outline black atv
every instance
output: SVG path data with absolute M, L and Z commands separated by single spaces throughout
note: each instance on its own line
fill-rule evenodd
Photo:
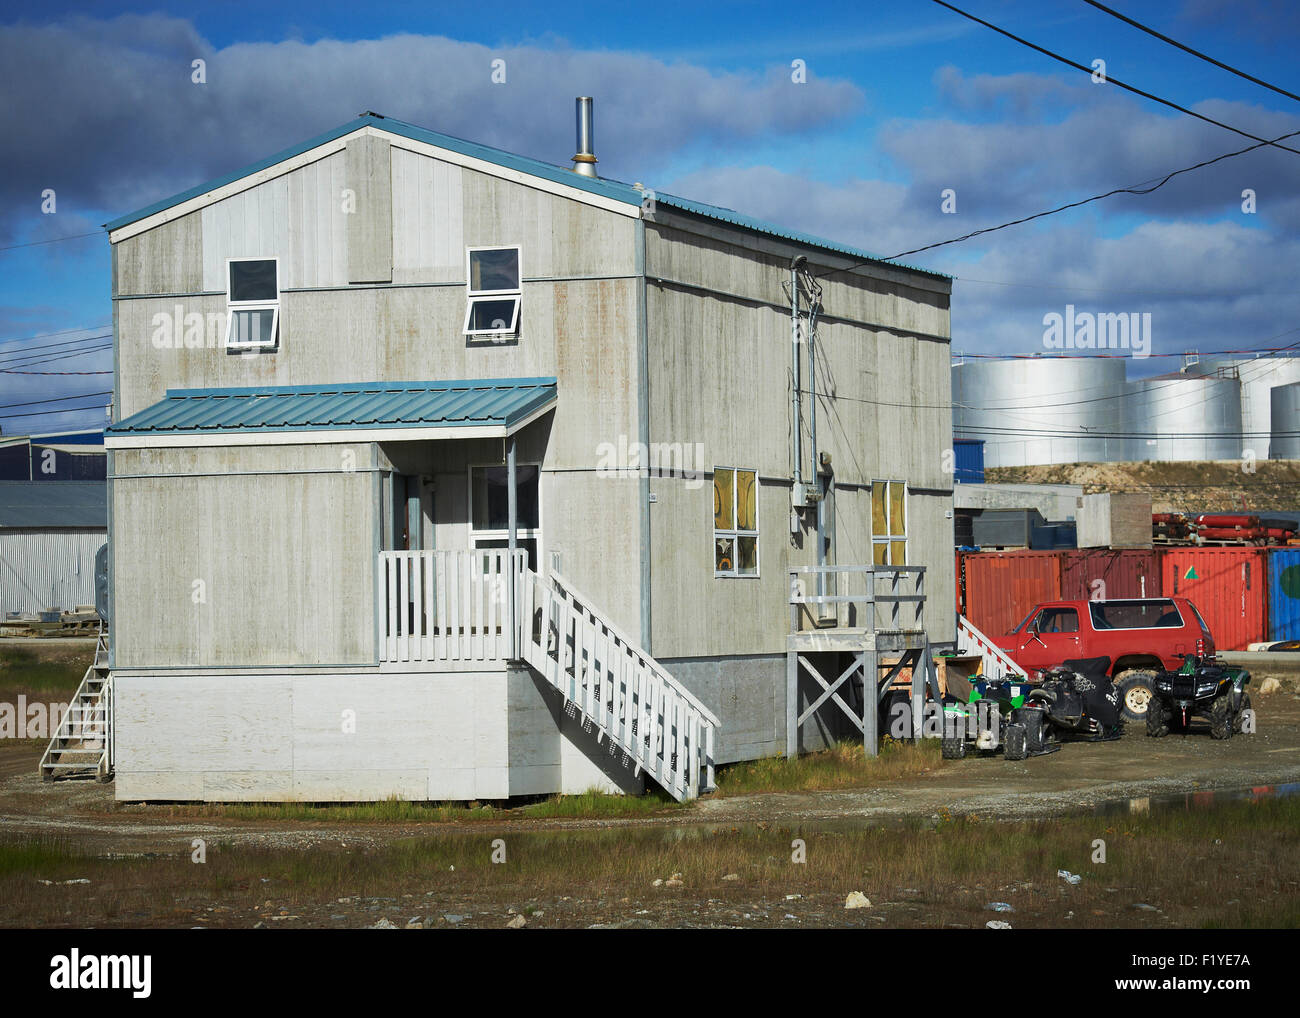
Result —
M 1039 673 L 1037 684 L 1008 681 L 977 686 L 969 703 L 945 705 L 945 725 L 941 754 L 948 759 L 964 757 L 971 726 L 979 729 L 975 744 L 978 750 L 995 750 L 1000 741 L 1006 760 L 1020 760 L 1057 751 L 1061 735 L 1083 736 L 1088 741 L 1105 741 L 1122 736 L 1123 726 L 1118 689 L 1108 676 L 1111 658 L 1070 659 L 1054 668 Z M 998 708 L 990 716 L 1002 722 L 1000 728 L 971 720 L 976 717 L 975 707 L 982 700 L 994 700 Z
M 1153 685 L 1153 695 L 1146 714 L 1147 734 L 1152 737 L 1161 737 L 1169 733 L 1175 724 L 1186 731 L 1193 717 L 1201 716 L 1209 722 L 1211 738 L 1225 740 L 1242 731 L 1252 704 L 1244 686 L 1250 682 L 1250 673 L 1244 669 L 1222 666 L 1213 659 L 1186 655 L 1183 666 L 1176 672 L 1165 671 L 1158 674 Z

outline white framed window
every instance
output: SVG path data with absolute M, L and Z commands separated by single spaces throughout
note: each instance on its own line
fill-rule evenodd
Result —
M 872 485 L 871 504 L 873 564 L 900 566 L 907 564 L 906 484 L 902 481 L 892 480 L 873 480 Z
M 229 349 L 274 349 L 278 343 L 278 328 L 280 316 L 280 297 L 278 267 L 278 258 L 231 258 L 226 260 L 227 292 L 227 323 L 224 346 Z
M 759 576 L 758 563 L 757 481 L 756 470 L 728 467 L 715 467 L 713 472 L 714 480 L 714 526 L 713 539 L 714 577 L 755 577 Z
M 463 330 L 466 336 L 498 336 L 514 334 L 517 330 L 520 314 L 522 287 L 521 248 L 517 246 L 467 248 L 467 306 Z
M 506 465 L 474 465 L 469 468 L 469 502 L 470 540 L 473 548 L 504 549 L 509 545 L 508 495 L 508 475 Z M 539 563 L 539 545 L 541 533 L 540 464 L 516 464 L 517 525 L 516 530 L 517 547 L 527 551 L 530 568 L 537 570 Z

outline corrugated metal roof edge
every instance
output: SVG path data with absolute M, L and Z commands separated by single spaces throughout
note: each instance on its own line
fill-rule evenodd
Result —
M 813 235 L 787 229 L 772 223 L 725 208 L 662 192 L 654 191 L 654 198 L 657 203 L 780 238 L 860 259 L 866 262 L 898 268 L 948 280 L 955 279 L 952 275 L 897 261 L 866 251 Z
M 643 204 L 644 192 L 626 183 L 606 178 L 592 178 L 574 173 L 566 167 L 469 141 L 373 113 L 365 113 L 353 121 L 228 174 L 206 182 L 106 223 L 104 229 L 112 231 L 228 184 L 368 126 L 536 176 L 635 206 Z M 880 264 L 950 280 L 951 275 L 885 258 L 867 251 L 782 227 L 729 209 L 654 190 L 655 200 L 675 208 L 754 231 Z
M 306 394 L 328 392 L 363 392 L 371 390 L 411 391 L 480 388 L 519 388 L 558 385 L 558 379 L 553 376 L 509 377 L 485 379 L 388 381 L 382 380 L 364 382 L 322 383 L 287 386 L 226 387 L 166 390 L 165 398 L 178 398 L 226 395 L 255 395 Z
M 115 437 L 164 430 L 175 432 L 227 429 L 254 432 L 349 430 L 403 426 L 403 422 L 383 423 L 328 422 L 319 424 L 286 426 L 250 425 L 215 425 L 207 427 L 171 427 L 164 429 L 155 424 L 133 427 L 132 422 L 154 411 L 165 402 L 218 397 L 306 395 L 376 391 L 401 392 L 514 389 L 520 391 L 534 389 L 539 391 L 507 413 L 481 419 L 501 422 L 508 426 L 545 406 L 557 398 L 557 378 L 544 376 L 535 378 L 426 382 L 397 382 L 347 383 L 336 385 L 318 385 L 168 390 L 164 399 L 106 428 L 106 436 Z M 454 426 L 457 422 L 441 424 L 422 423 L 430 427 Z

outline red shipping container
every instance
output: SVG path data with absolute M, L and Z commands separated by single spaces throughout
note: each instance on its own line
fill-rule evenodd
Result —
M 1086 600 L 1153 597 L 1161 596 L 1162 584 L 1159 568 L 1154 552 L 1140 549 L 1112 550 L 1102 548 L 1061 552 L 1061 598 L 1069 600 Z
M 1266 639 L 1266 591 L 1268 580 L 1266 552 L 1258 548 L 1189 547 L 1161 549 L 1159 553 L 1164 596 L 1186 596 L 1197 608 L 1209 627 L 1217 648 L 1222 651 L 1245 650 L 1250 643 Z
M 960 608 L 967 619 L 987 636 L 994 637 L 1006 634 L 1023 620 L 1036 603 L 1060 598 L 1061 551 L 1018 551 L 962 553 L 961 560 L 964 578 Z

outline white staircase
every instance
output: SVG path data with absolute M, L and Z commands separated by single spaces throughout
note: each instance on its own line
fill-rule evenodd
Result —
M 638 774 L 642 771 L 680 802 L 714 787 L 714 737 L 720 722 L 708 709 L 679 684 L 653 658 L 595 610 L 594 602 L 553 571 L 547 579 L 526 568 L 518 579 L 518 655 L 563 696 L 567 713 L 595 732 L 598 743 L 606 740 Z
M 46 780 L 69 777 L 107 779 L 113 772 L 113 687 L 108 665 L 108 651 L 106 638 L 102 633 L 97 640 L 94 658 L 87 670 L 67 710 L 62 717 L 40 762 L 40 774 Z
M 1012 677 L 1027 678 L 1026 673 L 989 638 L 963 616 L 958 614 L 957 648 L 960 654 L 970 656 L 981 656 L 983 660 L 982 674 L 989 680 L 998 681 Z

